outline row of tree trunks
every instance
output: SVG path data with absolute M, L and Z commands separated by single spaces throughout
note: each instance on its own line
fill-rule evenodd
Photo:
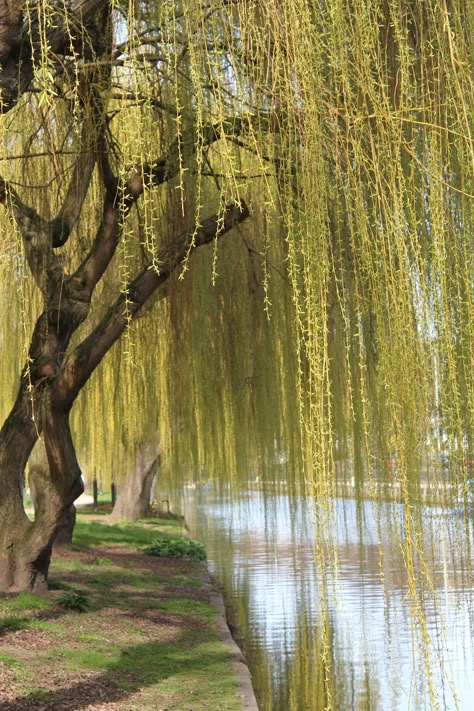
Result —
M 135 521 L 146 516 L 150 513 L 150 505 L 152 493 L 160 461 L 159 447 L 155 443 L 149 442 L 139 446 L 134 464 L 119 487 L 119 492 L 111 515 L 111 519 Z M 39 439 L 30 457 L 28 476 L 29 487 L 35 515 L 39 516 L 45 507 L 45 500 L 49 495 L 48 487 L 50 472 L 46 449 L 43 441 Z M 72 503 L 69 507 L 63 506 L 53 542 L 53 547 L 71 546 L 76 517 L 76 508 Z

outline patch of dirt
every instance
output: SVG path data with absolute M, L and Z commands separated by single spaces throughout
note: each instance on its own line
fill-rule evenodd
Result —
M 0 649 L 5 652 L 12 649 L 24 649 L 37 651 L 50 648 L 52 643 L 52 635 L 39 630 L 23 629 L 18 630 L 6 630 L 0 639 Z
M 0 661 L 0 699 L 4 698 L 12 687 L 16 677 L 15 671 L 11 669 L 4 663 Z

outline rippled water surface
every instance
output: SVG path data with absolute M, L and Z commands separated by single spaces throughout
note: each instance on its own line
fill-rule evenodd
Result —
M 417 609 L 407 592 L 407 572 L 403 554 L 406 532 L 403 505 L 393 503 L 377 504 L 341 499 L 334 503 L 334 521 L 326 550 L 333 549 L 338 566 L 328 566 L 326 575 L 328 604 L 323 606 L 318 575 L 315 514 L 311 500 L 277 495 L 264 500 L 258 491 L 231 501 L 212 501 L 211 496 L 195 493 L 185 496 L 185 514 L 193 534 L 207 546 L 210 570 L 224 590 L 231 617 L 245 649 L 261 708 L 267 711 L 323 711 L 330 700 L 336 710 L 402 711 L 410 709 L 474 709 L 472 515 L 426 507 L 419 513 L 423 524 L 414 543 L 426 550 L 426 563 L 419 561 L 414 553 L 415 578 L 424 610 Z M 416 571 L 416 566 L 426 565 L 425 576 Z

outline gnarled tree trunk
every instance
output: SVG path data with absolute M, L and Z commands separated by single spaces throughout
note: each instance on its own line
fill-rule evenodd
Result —
M 135 521 L 148 515 L 150 511 L 150 502 L 152 489 L 160 459 L 158 448 L 154 443 L 147 443 L 139 446 L 135 464 L 123 483 L 119 485 L 117 499 L 111 516 L 115 519 Z
M 23 373 L 16 402 L 0 433 L 0 591 L 38 590 L 46 586 L 52 546 L 61 521 L 83 490 L 83 485 L 69 426 L 69 412 L 78 394 L 104 356 L 126 329 L 130 316 L 135 316 L 149 297 L 164 283 L 191 249 L 207 244 L 249 216 L 246 206 L 228 205 L 223 219 L 217 215 L 205 220 L 197 232 L 188 232 L 178 236 L 176 242 L 163 250 L 160 260 L 162 269 L 159 274 L 147 266 L 133 280 L 126 294 L 120 296 L 94 331 L 68 355 L 67 350 L 71 336 L 87 315 L 92 294 L 115 250 L 119 236 L 118 227 L 118 208 L 109 202 L 110 196 L 106 199 L 103 221 L 98 230 L 97 243 L 76 273 L 70 277 L 55 271 L 58 264 L 47 245 L 51 245 L 51 234 L 41 234 L 42 222 L 34 226 L 34 215 L 16 200 L 17 222 L 22 223 L 29 240 L 34 229 L 38 230 L 34 253 L 30 254 L 30 265 L 41 286 L 47 293 L 47 307 L 36 324 L 29 353 L 29 362 Z M 21 490 L 26 464 L 40 434 L 44 437 L 49 473 L 36 491 L 35 520 L 31 522 L 24 511 Z M 37 246 L 42 238 L 45 243 L 44 252 L 53 263 L 47 276 L 41 273 L 37 255 Z M 145 469 L 142 489 L 144 502 L 150 482 L 153 459 Z
M 82 490 L 82 481 L 75 457 L 71 458 L 71 441 L 67 416 L 53 417 L 53 423 L 48 422 L 51 415 L 34 394 L 30 394 L 26 386 L 22 386 L 13 409 L 0 433 L 0 485 L 2 493 L 0 501 L 0 590 L 13 592 L 27 589 L 41 590 L 46 588 L 52 545 L 64 510 L 70 507 Z M 24 510 L 21 494 L 21 483 L 29 456 L 39 436 L 41 419 L 46 426 L 44 430 L 48 457 L 48 468 L 33 467 L 35 510 L 35 521 L 30 521 Z M 54 467 L 54 449 L 63 449 L 67 464 L 60 473 Z M 53 461 L 53 474 L 50 468 Z

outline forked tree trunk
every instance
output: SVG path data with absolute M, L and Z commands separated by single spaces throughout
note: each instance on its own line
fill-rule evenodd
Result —
M 29 352 L 29 359 L 21 378 L 18 396 L 11 412 L 0 431 L 0 591 L 38 590 L 46 587 L 52 545 L 61 520 L 84 489 L 69 426 L 69 412 L 79 392 L 97 366 L 128 325 L 128 316 L 124 312 L 124 303 L 133 292 L 132 306 L 128 305 L 127 314 L 137 315 L 148 298 L 157 291 L 192 248 L 207 244 L 247 218 L 249 209 L 244 205 L 227 205 L 224 218 L 217 214 L 205 220 L 197 232 L 182 233 L 170 248 L 164 249 L 160 259 L 162 270 L 159 274 L 147 266 L 132 281 L 126 294 L 121 294 L 96 328 L 78 347 L 65 357 L 71 336 L 87 315 L 92 293 L 114 253 L 120 235 L 115 190 L 107 196 L 103 219 L 96 238 L 96 246 L 75 274 L 67 280 L 51 249 L 51 233 L 40 234 L 44 223 L 16 197 L 12 201 L 13 209 L 28 238 L 25 242 L 32 271 L 39 274 L 38 282 L 48 291 L 48 306 L 36 323 Z M 148 510 L 150 490 L 159 455 L 155 451 L 155 456 L 140 466 L 123 489 L 115 511 L 117 517 L 135 518 L 140 516 L 144 506 Z M 40 433 L 44 438 L 50 474 L 37 490 L 34 523 L 29 520 L 24 510 L 21 490 L 26 464 Z M 44 261 L 38 248 L 41 239 L 45 242 L 44 253 L 52 263 L 46 278 L 39 266 Z M 130 198 L 130 205 L 143 192 L 144 184 Z M 134 484 L 140 493 L 138 497 L 132 495 Z M 38 231 L 32 240 L 35 218 Z
M 160 458 L 156 445 L 148 443 L 140 446 L 137 455 L 135 465 L 123 483 L 119 485 L 117 499 L 112 514 L 113 519 L 135 521 L 149 515 L 151 494 Z
M 11 592 L 26 590 L 41 591 L 47 589 L 47 579 L 52 547 L 62 517 L 82 491 L 82 482 L 71 439 L 67 413 L 55 413 L 44 400 L 41 404 L 30 393 L 26 386 L 22 386 L 13 409 L 0 433 L 0 521 L 0 591 Z M 47 470 L 39 467 L 33 469 L 35 508 L 35 521 L 30 521 L 23 508 L 20 484 L 23 478 L 26 464 L 39 435 L 39 425 L 33 413 L 37 414 L 43 426 L 48 464 Z

